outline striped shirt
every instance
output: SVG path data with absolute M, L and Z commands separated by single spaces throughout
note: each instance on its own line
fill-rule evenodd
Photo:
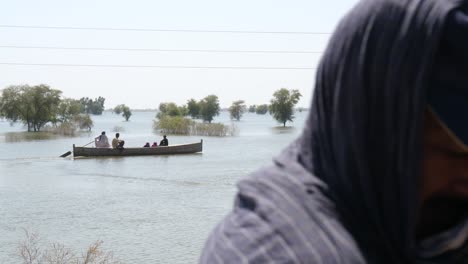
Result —
M 235 199 L 234 209 L 213 231 L 206 244 L 199 263 L 205 264 L 226 263 L 303 263 L 326 264 L 362 264 L 367 263 L 355 240 L 342 223 L 333 203 L 323 192 L 328 188 L 324 182 L 310 174 L 299 164 L 289 163 L 285 166 L 278 162 L 274 165 L 260 170 L 238 184 L 239 191 Z M 444 264 L 465 263 L 468 258 L 468 220 L 447 231 L 419 242 L 418 253 L 419 258 L 414 263 L 431 263 Z
M 201 258 L 201 263 L 314 263 L 332 264 L 345 263 L 350 264 L 365 263 L 360 251 L 352 237 L 343 226 L 332 203 L 321 191 L 327 188 L 322 181 L 305 172 L 301 166 L 294 166 L 282 167 L 279 164 L 263 169 L 238 184 L 239 191 L 237 195 L 234 210 L 217 226 L 208 240 Z

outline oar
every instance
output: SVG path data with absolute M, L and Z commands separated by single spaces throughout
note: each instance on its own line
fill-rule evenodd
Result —
M 81 147 L 84 147 L 90 144 L 95 142 L 96 141 L 92 141 L 83 146 Z
M 65 153 L 60 156 L 61 157 L 63 158 L 68 156 L 73 152 L 69 151 Z M 83 146 L 84 147 L 94 142 L 95 141 L 92 141 Z

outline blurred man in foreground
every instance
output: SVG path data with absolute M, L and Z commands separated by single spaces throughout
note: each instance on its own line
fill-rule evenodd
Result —
M 332 37 L 317 72 L 316 83 L 310 114 L 302 136 L 276 158 L 273 165 L 257 172 L 239 183 L 234 210 L 217 226 L 206 243 L 201 259 L 202 263 L 370 263 L 380 264 L 419 263 L 423 264 L 468 263 L 468 13 L 468 1 L 436 0 L 366 0 L 360 2 L 343 20 Z

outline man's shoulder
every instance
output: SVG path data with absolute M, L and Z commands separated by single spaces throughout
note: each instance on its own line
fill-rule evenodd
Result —
M 209 263 L 203 260 L 209 257 L 219 258 L 228 263 L 240 262 L 257 263 L 360 263 L 365 263 L 354 240 L 341 222 L 332 202 L 323 195 L 319 189 L 324 187 L 321 182 L 313 178 L 308 179 L 295 175 L 290 175 L 291 171 L 274 168 L 264 168 L 239 183 L 239 192 L 236 198 L 235 208 L 214 231 L 207 244 L 202 262 Z

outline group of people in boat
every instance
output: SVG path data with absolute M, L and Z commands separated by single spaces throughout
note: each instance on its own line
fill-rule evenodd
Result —
M 112 148 L 117 149 L 123 149 L 124 147 L 125 142 L 124 140 L 120 139 L 120 134 L 118 133 L 115 134 L 115 138 L 112 141 L 110 146 L 108 138 L 106 135 L 105 131 L 103 131 L 100 136 L 96 137 L 95 140 L 95 147 L 98 148 L 110 148 L 112 145 Z M 168 140 L 166 135 L 164 135 L 162 140 L 160 141 L 159 146 L 168 146 L 169 144 Z M 152 142 L 154 143 L 150 146 L 150 142 L 148 142 L 142 147 L 158 147 L 158 146 L 157 142 Z
M 169 144 L 168 140 L 166 135 L 164 135 L 162 140 L 160 141 L 159 146 L 168 146 Z M 148 148 L 152 147 L 150 148 L 158 147 L 158 146 L 157 142 L 153 142 L 153 143 L 151 146 L 149 142 L 145 142 L 147 143 L 142 147 L 148 147 Z
M 95 140 L 95 147 L 98 148 L 110 148 L 112 143 L 112 148 L 119 149 L 123 149 L 125 142 L 125 141 L 120 139 L 120 134 L 118 133 L 115 134 L 115 137 L 110 144 L 107 136 L 105 131 L 103 131 L 100 136 L 96 137 Z

